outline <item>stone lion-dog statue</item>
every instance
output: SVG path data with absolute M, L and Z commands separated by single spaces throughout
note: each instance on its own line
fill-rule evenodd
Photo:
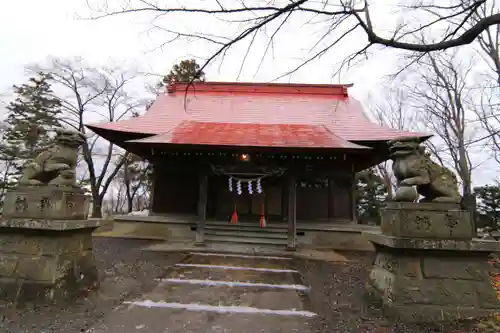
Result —
M 403 201 L 416 202 L 420 195 L 424 197 L 419 201 L 421 202 L 461 203 L 461 198 L 458 190 L 457 179 L 455 175 L 452 171 L 433 162 L 425 151 L 425 147 L 420 145 L 420 140 L 416 137 L 397 138 L 389 142 L 389 149 L 390 157 L 393 161 L 393 171 L 398 183 L 398 187 L 395 194 L 394 201 Z
M 23 171 L 19 184 L 31 186 L 50 185 L 76 187 L 76 167 L 79 147 L 84 144 L 86 139 L 84 134 L 77 131 L 57 129 L 54 143 L 46 150 L 42 152 L 26 165 Z

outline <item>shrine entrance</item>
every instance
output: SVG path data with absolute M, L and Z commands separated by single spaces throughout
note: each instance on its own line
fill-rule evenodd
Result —
M 210 210 L 208 218 L 212 220 L 230 220 L 234 211 L 235 205 L 239 220 L 243 222 L 254 222 L 258 223 L 263 212 L 268 221 L 277 222 L 284 222 L 284 196 L 285 194 L 283 190 L 282 179 L 278 178 L 269 178 L 264 181 L 262 185 L 264 192 L 260 194 L 256 193 L 249 194 L 247 189 L 242 189 L 242 193 L 232 192 L 228 191 L 228 182 L 227 177 L 219 176 L 213 176 L 209 186 L 212 186 L 208 200 L 209 210 Z
M 256 171 L 250 172 L 238 172 L 234 170 L 228 170 L 221 168 L 216 168 L 209 184 L 209 190 L 210 194 L 208 198 L 209 213 L 208 219 L 225 220 L 235 222 L 254 222 L 258 225 L 264 217 L 266 221 L 279 222 L 284 222 L 284 188 L 283 179 L 280 174 L 284 171 L 278 170 L 263 172 Z

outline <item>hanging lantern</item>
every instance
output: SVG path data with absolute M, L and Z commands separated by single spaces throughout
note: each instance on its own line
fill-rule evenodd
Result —
M 248 181 L 248 192 L 249 194 L 253 194 L 252 181 L 250 181 L 252 180 Z
M 233 192 L 233 178 L 231 177 L 229 177 L 228 184 L 229 188 L 229 192 Z
M 246 153 L 244 153 L 240 155 L 240 160 L 243 162 L 249 162 L 250 160 L 250 155 Z

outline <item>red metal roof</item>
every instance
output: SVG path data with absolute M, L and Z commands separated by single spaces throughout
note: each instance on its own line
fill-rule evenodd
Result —
M 210 122 L 184 121 L 172 130 L 166 133 L 128 142 L 155 143 L 189 144 L 212 145 L 244 146 L 261 147 L 294 147 L 325 148 L 364 149 L 370 149 L 370 148 L 351 143 L 333 134 L 321 125 L 274 124 L 218 123 Z
M 137 118 L 110 123 L 88 125 L 89 128 L 101 132 L 123 132 L 155 135 L 150 140 L 165 138 L 166 142 L 192 144 L 250 145 L 257 144 L 287 144 L 290 148 L 295 144 L 305 144 L 335 146 L 334 142 L 361 141 L 384 141 L 403 136 L 413 136 L 426 137 L 430 135 L 387 128 L 371 122 L 364 114 L 360 103 L 348 95 L 347 89 L 351 85 L 321 85 L 207 82 L 192 85 L 178 84 L 169 87 L 169 92 L 160 95 L 145 114 Z M 321 128 L 315 138 L 305 138 L 306 133 L 310 135 Z M 279 134 L 267 134 L 270 129 L 277 129 Z M 217 133 L 220 130 L 229 131 L 225 134 Z M 260 139 L 256 135 L 262 135 L 266 138 Z M 151 142 L 146 139 L 140 142 Z

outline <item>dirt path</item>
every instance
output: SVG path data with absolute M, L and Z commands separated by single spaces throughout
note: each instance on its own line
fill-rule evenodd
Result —
M 153 291 L 125 304 L 107 317 L 98 325 L 87 331 L 89 333 L 135 333 L 139 332 L 156 333 L 245 333 L 310 332 L 309 321 L 317 315 L 309 310 L 308 299 L 309 288 L 303 285 L 299 273 L 291 268 L 292 260 L 283 257 L 233 256 L 198 254 L 191 255 L 181 263 L 167 276 L 158 281 L 158 285 Z

